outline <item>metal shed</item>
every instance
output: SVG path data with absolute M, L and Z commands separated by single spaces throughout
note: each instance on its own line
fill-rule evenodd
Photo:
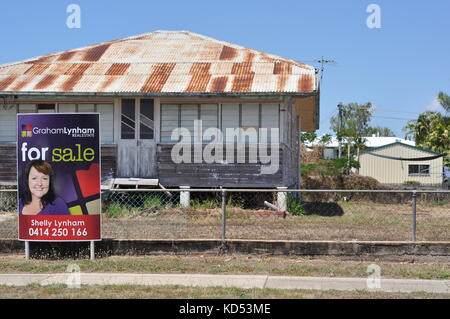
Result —
M 365 176 L 370 176 L 385 184 L 403 184 L 406 182 L 416 182 L 425 185 L 442 185 L 443 181 L 443 155 L 435 152 L 399 142 L 395 142 L 390 144 L 362 151 L 359 158 L 360 164 L 359 174 Z

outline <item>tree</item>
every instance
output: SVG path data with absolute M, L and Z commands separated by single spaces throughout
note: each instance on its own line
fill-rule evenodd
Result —
M 442 106 L 446 112 L 446 113 L 450 112 L 450 96 L 446 94 L 443 92 L 439 92 L 438 96 L 438 100 L 439 102 Z
M 317 137 L 317 134 L 314 132 L 302 132 L 301 135 L 301 143 L 304 144 L 312 143 Z
M 367 133 L 373 110 L 370 102 L 360 105 L 356 103 L 351 103 L 345 106 L 339 106 L 339 113 L 337 117 L 335 116 L 331 118 L 331 128 L 336 134 L 338 141 L 346 143 L 348 161 L 350 161 L 350 153 L 352 152 L 352 148 L 356 148 L 356 152 L 359 154 L 360 149 L 364 147 L 366 141 L 364 137 Z
M 405 138 L 409 138 L 412 137 L 415 141 L 417 146 L 429 149 L 434 152 L 446 154 L 444 161 L 448 167 L 450 164 L 450 117 L 443 116 L 441 113 L 435 112 L 427 112 L 420 114 L 417 120 L 410 120 L 404 128 Z
M 393 131 L 391 129 L 384 127 L 377 126 L 375 127 L 369 126 L 365 134 L 367 136 L 371 136 L 376 135 L 374 136 L 390 137 L 394 137 L 395 135 Z
M 340 107 L 340 115 L 334 116 L 330 119 L 331 124 L 330 128 L 335 132 L 338 139 L 339 140 L 350 137 L 359 136 L 363 136 L 369 127 L 368 124 L 370 122 L 373 110 L 372 109 L 372 105 L 369 101 L 369 103 L 363 104 L 351 103 L 347 105 Z

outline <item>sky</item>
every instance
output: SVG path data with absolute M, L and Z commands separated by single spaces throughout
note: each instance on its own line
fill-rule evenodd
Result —
M 250 0 L 205 1 L 201 0 L 180 1 L 176 0 L 156 1 L 51 0 L 29 1 L 20 0 L 10 1 L 0 1 L 0 36 L 2 40 L 0 52 L 0 64 L 11 62 L 158 30 L 186 30 L 298 61 L 320 68 L 320 64 L 314 61 L 322 58 L 337 61 L 325 65 L 321 86 L 320 123 L 319 134 L 330 133 L 330 117 L 337 114 L 337 103 L 371 103 L 376 107 L 370 125 L 388 127 L 399 137 L 405 137 L 402 129 L 408 120 L 417 118 L 418 114 L 426 111 L 440 109 L 436 99 L 439 91 L 450 93 L 450 4 L 450 0 L 408 0 L 349 0 L 345 1 L 325 0 L 294 1 Z M 70 4 L 78 4 L 81 10 L 81 28 L 67 28 L 68 8 Z M 373 20 L 375 12 L 367 8 L 374 3 L 379 9 L 379 20 Z M 372 23 L 376 22 L 377 28 L 369 28 L 367 20 Z

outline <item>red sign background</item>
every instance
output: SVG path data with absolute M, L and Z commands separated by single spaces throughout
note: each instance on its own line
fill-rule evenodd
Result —
M 76 241 L 99 240 L 100 236 L 98 232 L 100 228 L 100 215 L 80 215 L 76 216 L 70 215 L 54 215 L 50 216 L 34 215 L 22 215 L 19 221 L 19 237 L 21 240 L 40 241 Z

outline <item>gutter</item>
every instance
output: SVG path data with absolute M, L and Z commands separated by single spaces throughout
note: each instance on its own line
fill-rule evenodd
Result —
M 279 97 L 310 97 L 319 95 L 319 91 L 307 92 L 219 92 L 215 93 L 203 92 L 188 93 L 184 92 L 42 92 L 28 91 L 24 92 L 10 91 L 0 91 L 0 97 L 8 97 L 13 96 L 18 98 L 21 97 L 33 98 L 44 97 L 73 97 L 90 96 L 111 97 L 134 96 L 161 97 L 175 96 L 182 97 L 239 97 L 250 98 L 257 97 L 259 98 L 264 97 L 268 98 Z

